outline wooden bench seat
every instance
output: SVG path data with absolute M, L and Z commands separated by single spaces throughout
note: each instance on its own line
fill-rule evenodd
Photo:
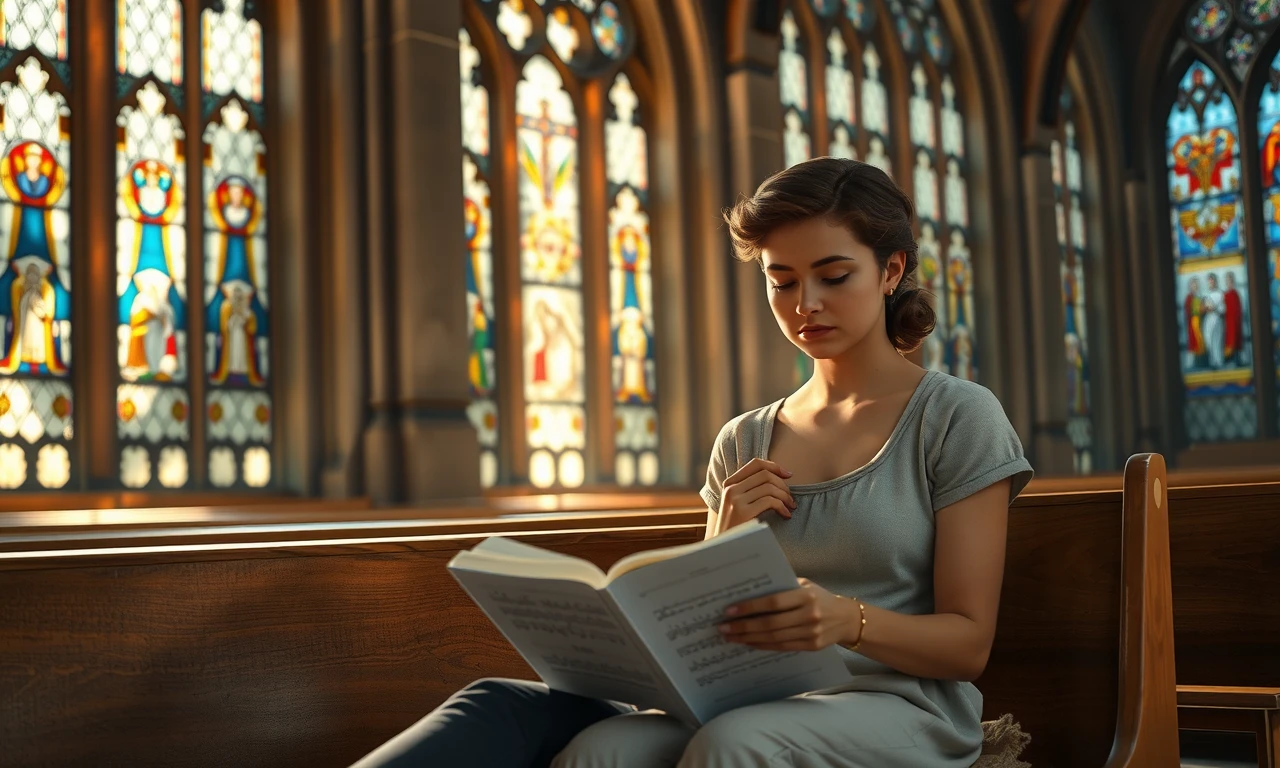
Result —
M 1254 733 L 1259 768 L 1277 768 L 1280 764 L 1280 688 L 1259 688 L 1224 686 L 1181 686 L 1177 687 L 1178 723 L 1179 729 Z
M 701 539 L 706 511 L 688 508 L 618 513 L 572 511 L 478 520 L 445 514 L 429 520 L 398 513 L 388 519 L 264 520 L 258 529 L 248 523 L 145 526 L 145 511 L 122 529 L 40 527 L 0 532 L 0 743 L 15 764 L 281 765 L 344 766 L 405 727 L 467 682 L 483 676 L 529 677 L 531 671 L 443 569 L 452 554 L 493 533 L 506 533 L 607 566 L 629 552 Z M 1011 509 L 1008 560 L 998 635 L 987 672 L 981 680 L 989 720 L 1010 711 L 1034 740 L 1024 757 L 1036 768 L 1177 765 L 1167 591 L 1168 555 L 1159 456 L 1131 462 L 1125 495 L 1118 490 L 1024 495 Z
M 984 696 L 984 720 L 1010 712 L 1032 739 L 1022 758 L 1036 768 L 1176 768 L 1179 764 L 1176 725 L 1172 603 L 1170 588 L 1167 487 L 1162 457 L 1145 453 L 1129 459 L 1122 491 L 1064 493 L 1022 496 L 1010 510 L 1006 566 L 996 635 L 987 669 L 977 683 Z

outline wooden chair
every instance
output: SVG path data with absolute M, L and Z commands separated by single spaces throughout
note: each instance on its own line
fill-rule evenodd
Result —
M 1175 691 L 1168 513 L 1164 460 L 1157 453 L 1132 456 L 1127 465 L 1122 495 L 1113 491 L 1051 494 L 1021 498 L 1010 511 L 1007 558 L 997 633 L 988 667 L 977 685 L 984 694 L 985 720 L 1010 712 L 1033 739 L 1022 757 L 1035 768 L 1123 768 L 1176 768 L 1179 764 Z
M 1223 686 L 1181 686 L 1177 687 L 1178 721 L 1179 729 L 1250 733 L 1254 735 L 1259 768 L 1277 768 L 1280 764 L 1280 688 L 1266 688 Z

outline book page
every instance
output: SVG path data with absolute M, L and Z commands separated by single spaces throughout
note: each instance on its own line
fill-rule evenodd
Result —
M 491 537 L 472 549 L 460 552 L 450 562 L 450 567 L 459 567 L 471 570 L 505 574 L 523 577 L 581 581 L 594 589 L 602 587 L 606 576 L 596 565 L 583 559 L 564 555 L 501 537 Z
M 641 551 L 626 556 L 618 560 L 607 572 L 606 583 L 628 572 L 647 565 L 713 546 L 719 546 L 729 540 L 749 534 L 757 527 L 766 527 L 758 521 L 753 520 L 731 529 L 718 537 L 682 545 Z
M 722 540 L 719 544 L 639 568 L 615 579 L 608 590 L 701 723 L 732 708 L 844 684 L 852 679 L 835 647 L 815 652 L 771 652 L 725 642 L 716 625 L 724 620 L 724 608 L 748 599 L 797 588 L 798 581 L 768 526 L 761 526 L 747 534 Z
M 590 697 L 620 701 L 644 707 L 680 709 L 679 700 L 649 654 L 605 596 L 581 582 L 543 578 L 529 578 L 474 570 L 450 563 L 451 573 L 541 678 L 552 688 Z

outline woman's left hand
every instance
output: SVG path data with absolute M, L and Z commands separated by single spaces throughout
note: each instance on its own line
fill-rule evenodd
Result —
M 859 614 L 856 602 L 833 594 L 807 579 L 801 578 L 799 588 L 740 603 L 725 610 L 728 621 L 718 625 L 726 641 L 752 646 L 757 649 L 780 651 L 819 650 L 835 643 L 857 641 Z

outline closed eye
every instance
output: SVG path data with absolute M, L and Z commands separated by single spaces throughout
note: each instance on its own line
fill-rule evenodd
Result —
M 785 291 L 789 289 L 795 285 L 794 281 L 786 283 L 771 284 L 770 289 L 776 292 L 781 292 Z
M 836 277 L 826 278 L 822 279 L 824 283 L 830 285 L 838 285 L 846 281 L 850 274 L 846 273 Z

